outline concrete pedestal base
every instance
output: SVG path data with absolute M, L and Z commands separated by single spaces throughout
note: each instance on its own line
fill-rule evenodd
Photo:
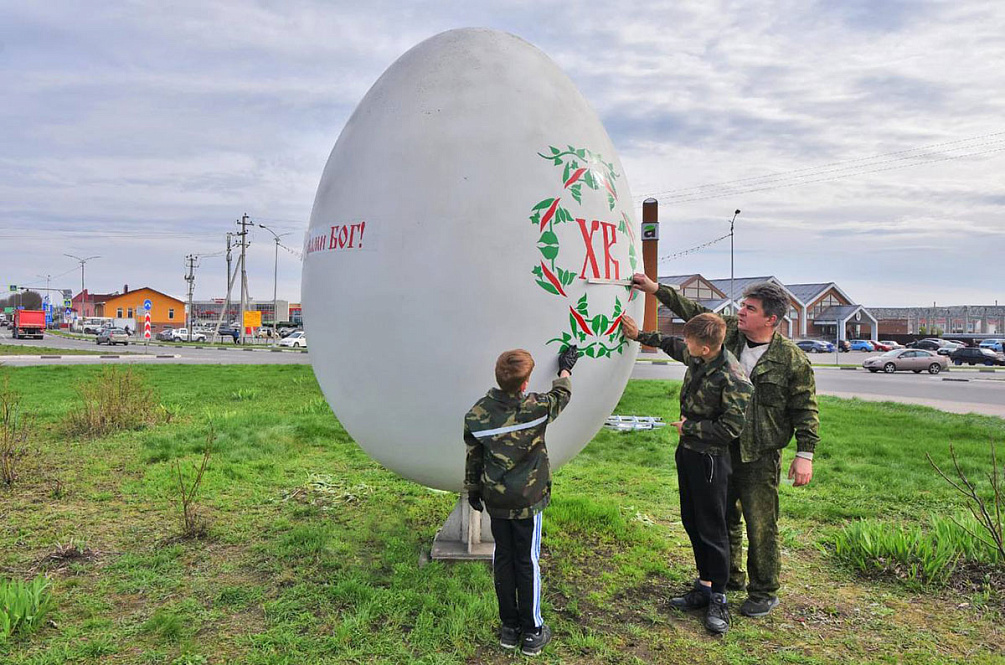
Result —
M 491 532 L 491 522 L 489 516 L 483 512 L 474 511 L 467 502 L 466 497 L 462 494 L 454 508 L 435 537 L 431 553 L 432 560 L 492 560 L 494 541 Z

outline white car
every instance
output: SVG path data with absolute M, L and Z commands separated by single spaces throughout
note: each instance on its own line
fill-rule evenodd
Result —
M 279 346 L 285 347 L 306 348 L 307 344 L 305 332 L 303 331 L 296 331 L 284 338 L 279 342 Z
M 172 341 L 189 341 L 189 332 L 187 328 L 176 328 L 171 331 L 172 337 Z M 197 331 L 193 330 L 191 337 L 191 341 L 201 342 L 205 342 L 207 338 L 205 334 Z

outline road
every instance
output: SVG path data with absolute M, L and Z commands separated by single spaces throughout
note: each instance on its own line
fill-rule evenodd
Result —
M 894 374 L 879 373 L 875 374 L 860 370 L 817 367 L 815 373 L 818 393 L 845 398 L 856 398 L 872 401 L 891 401 L 929 406 L 953 413 L 976 413 L 1005 417 L 1005 372 L 999 371 L 992 373 L 956 368 L 935 376 L 924 373 L 899 372 Z M 683 379 L 684 366 L 679 364 L 657 364 L 638 362 L 632 374 L 633 379 Z
M 924 405 L 955 413 L 973 412 L 1005 418 L 1005 371 L 999 370 L 993 373 L 957 368 L 936 376 L 903 372 L 890 375 L 829 367 L 816 367 L 818 393 L 845 398 L 856 397 L 865 400 L 898 402 Z M 141 343 L 111 348 L 100 347 L 104 355 L 119 355 L 119 358 L 103 358 L 99 356 L 64 356 L 60 358 L 41 358 L 37 356 L 1 356 L 0 364 L 13 367 L 34 365 L 114 363 L 249 364 L 309 364 L 308 353 L 270 351 L 264 348 L 249 350 L 245 347 L 200 348 L 177 345 L 150 346 L 146 351 Z M 50 348 L 97 350 L 94 342 L 49 335 L 43 340 L 9 340 L 9 333 L 5 330 L 0 342 Z M 685 367 L 677 363 L 665 364 L 638 362 L 631 376 L 635 379 L 682 379 Z M 842 363 L 859 363 L 870 354 L 853 352 L 840 355 Z M 833 362 L 833 355 L 810 355 L 811 360 L 819 362 Z
M 308 355 L 300 350 L 270 350 L 266 347 L 242 347 L 238 345 L 219 347 L 184 346 L 180 344 L 152 343 L 148 346 L 134 342 L 126 346 L 109 347 L 96 345 L 93 340 L 73 339 L 55 335 L 48 335 L 42 340 L 12 340 L 8 331 L 4 330 L 0 338 L 0 343 L 70 350 L 101 351 L 102 356 L 120 356 L 116 359 L 99 356 L 65 355 L 59 358 L 50 358 L 34 356 L 0 356 L 0 364 L 13 367 L 36 365 L 70 364 L 123 363 L 232 364 L 309 364 Z

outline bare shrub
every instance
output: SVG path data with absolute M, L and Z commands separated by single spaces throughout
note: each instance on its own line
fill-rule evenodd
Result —
M 24 413 L 20 394 L 9 387 L 9 378 L 5 375 L 3 379 L 3 384 L 0 388 L 0 480 L 5 486 L 10 487 L 18 477 L 18 468 L 21 460 L 28 455 L 28 441 L 30 437 L 32 426 L 32 419 Z
M 186 481 L 181 465 L 177 460 L 172 463 L 172 467 L 178 479 L 179 504 L 182 510 L 182 538 L 201 538 L 207 534 L 207 525 L 199 513 L 196 500 L 204 475 L 209 463 L 215 438 L 214 427 L 210 425 L 201 463 L 198 467 L 193 466 L 195 474 L 191 481 Z
M 101 437 L 118 431 L 140 429 L 161 420 L 162 415 L 153 391 L 140 376 L 130 368 L 121 369 L 115 366 L 106 366 L 96 378 L 80 383 L 77 388 L 82 403 L 68 415 L 65 424 L 69 435 L 93 437 Z
M 927 452 L 926 457 L 931 465 L 945 481 L 966 497 L 968 508 L 981 527 L 980 533 L 957 522 L 959 526 L 997 551 L 1003 561 L 1005 558 L 1005 530 L 1003 530 L 1003 513 L 1005 513 L 1005 468 L 1000 468 L 997 460 L 995 443 L 990 443 L 991 461 L 991 468 L 987 475 L 991 491 L 987 498 L 981 495 L 974 483 L 961 470 L 954 447 L 950 444 L 950 451 L 956 475 L 955 479 L 946 474 L 932 459 Z

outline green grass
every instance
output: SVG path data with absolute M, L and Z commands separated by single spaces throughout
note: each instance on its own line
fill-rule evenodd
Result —
M 101 355 L 107 353 L 104 351 L 96 351 L 80 349 L 62 349 L 49 347 L 15 344 L 0 344 L 0 356 L 23 355 Z
M 51 622 L 0 647 L 0 662 L 18 665 L 49 663 L 512 663 L 495 641 L 496 610 L 490 568 L 483 564 L 420 563 L 455 499 L 395 476 L 365 456 L 330 412 L 308 366 L 185 366 L 133 367 L 173 415 L 168 423 L 91 440 L 67 439 L 59 425 L 76 405 L 76 385 L 101 373 L 101 367 L 2 368 L 36 419 L 35 454 L 25 463 L 19 483 L 0 496 L 0 571 L 10 578 L 30 579 L 36 569 L 48 575 L 56 605 Z M 544 662 L 651 663 L 1005 662 L 1000 594 L 946 589 L 920 591 L 887 578 L 862 578 L 833 552 L 834 537 L 851 521 L 864 517 L 891 530 L 926 527 L 935 516 L 959 513 L 962 499 L 927 467 L 925 450 L 944 465 L 952 442 L 970 474 L 978 475 L 990 438 L 1005 439 L 1002 419 L 944 414 L 924 408 L 822 398 L 822 435 L 813 482 L 803 489 L 782 485 L 783 603 L 773 615 L 757 621 L 735 616 L 732 632 L 722 641 L 706 637 L 698 617 L 669 612 L 664 598 L 693 579 L 693 559 L 679 517 L 672 444 L 666 430 L 630 434 L 601 431 L 577 458 L 555 473 L 553 504 L 544 514 L 544 613 L 557 638 L 545 652 Z M 216 430 L 214 453 L 200 491 L 200 508 L 210 533 L 202 540 L 180 540 L 181 520 L 171 462 L 190 468 L 200 460 L 209 419 Z M 677 384 L 673 382 L 631 381 L 616 412 L 675 417 Z M 41 563 L 61 542 L 85 543 L 90 556 Z

